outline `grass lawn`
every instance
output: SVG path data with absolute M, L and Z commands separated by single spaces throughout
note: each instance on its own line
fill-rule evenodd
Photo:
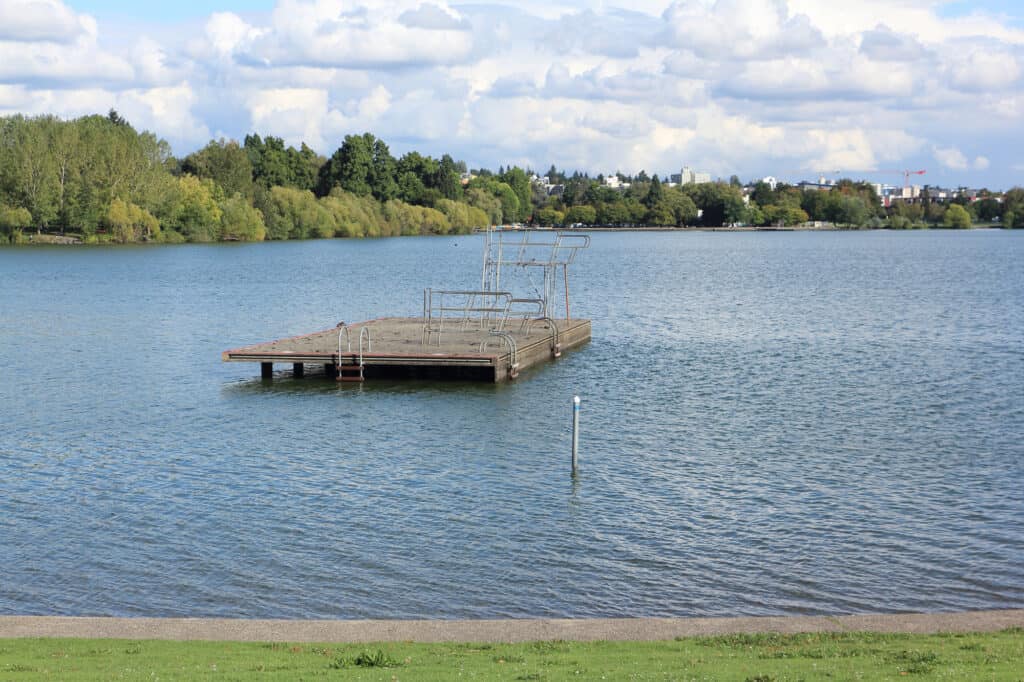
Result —
M 692 638 L 655 642 L 536 642 L 520 644 L 438 644 L 384 643 L 375 645 L 141 641 L 68 639 L 0 639 L 0 680 L 236 680 L 245 679 L 430 680 L 471 679 L 494 680 L 564 680 L 568 679 L 647 680 L 926 680 L 937 679 L 1024 681 L 1024 629 L 1013 628 L 996 633 L 920 635 L 864 633 L 766 634 Z

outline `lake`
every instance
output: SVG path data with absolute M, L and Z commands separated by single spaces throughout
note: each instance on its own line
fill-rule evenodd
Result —
M 593 342 L 508 384 L 370 382 L 340 385 L 320 377 L 259 379 L 259 365 L 221 363 L 221 350 L 382 316 L 419 314 L 423 289 L 477 287 L 484 237 L 472 236 L 161 247 L 0 248 L 0 614 L 313 618 L 461 618 L 822 614 L 1024 608 L 1024 232 L 979 230 L 959 232 L 599 233 L 572 271 L 572 315 L 593 319 Z M 579 478 L 570 477 L 571 397 L 582 396 Z

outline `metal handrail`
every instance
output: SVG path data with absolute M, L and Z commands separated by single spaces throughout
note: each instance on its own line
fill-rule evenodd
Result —
M 342 353 L 342 336 L 346 337 L 347 341 L 347 351 L 351 353 L 351 339 L 348 328 L 343 322 L 339 324 L 338 351 L 338 364 L 340 365 Z
M 522 316 L 522 321 L 520 325 L 521 330 L 526 327 L 531 317 L 542 317 L 544 314 L 544 300 L 540 298 L 514 298 L 511 302 L 514 307 L 517 304 L 524 305 L 528 304 L 536 308 L 532 310 L 510 310 L 509 315 L 510 318 Z
M 510 362 L 509 371 L 510 377 L 515 378 L 518 372 L 518 351 L 516 342 L 513 336 L 508 332 L 497 330 L 489 330 L 489 337 L 482 340 L 478 352 L 483 353 L 490 340 L 495 337 L 499 337 L 505 341 L 509 349 Z
M 526 329 L 527 336 L 531 333 L 533 324 L 537 322 L 547 322 L 552 330 L 551 341 L 551 347 L 552 355 L 557 358 L 561 356 L 560 337 L 560 333 L 555 320 L 549 317 L 540 317 L 529 320 Z
M 367 352 L 372 352 L 372 339 L 369 327 L 364 326 L 360 329 L 359 344 L 359 364 L 361 368 L 364 364 L 364 357 L 363 340 L 365 335 L 366 341 L 366 348 Z
M 502 330 L 506 323 L 512 300 L 512 293 L 478 290 L 442 290 L 424 289 L 423 330 L 423 343 L 428 344 L 433 333 L 438 335 L 437 342 L 440 346 L 440 336 L 444 329 L 446 314 L 454 314 L 446 319 L 453 322 L 458 321 L 464 329 L 472 321 L 478 320 L 482 329 L 485 324 L 491 324 L 493 329 Z M 473 313 L 479 313 L 479 317 L 474 317 Z

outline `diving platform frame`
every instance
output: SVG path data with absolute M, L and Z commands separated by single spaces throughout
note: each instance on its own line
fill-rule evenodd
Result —
M 272 378 L 275 364 L 291 364 L 294 376 L 304 376 L 306 364 L 323 365 L 325 374 L 341 381 L 363 381 L 368 378 L 470 379 L 498 382 L 517 378 L 519 372 L 588 342 L 591 337 L 591 320 L 570 317 L 568 266 L 574 262 L 579 251 L 589 246 L 590 236 L 539 230 L 508 231 L 490 230 L 486 234 L 480 290 L 424 290 L 422 317 L 391 317 L 350 324 L 341 322 L 334 328 L 222 352 L 223 362 L 259 362 L 263 379 Z M 513 295 L 513 288 L 528 293 Z M 560 276 L 565 289 L 556 286 Z

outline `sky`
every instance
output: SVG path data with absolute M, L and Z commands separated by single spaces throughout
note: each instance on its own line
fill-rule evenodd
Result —
M 327 156 L 350 134 L 370 131 L 387 142 L 395 156 L 414 150 L 435 156 L 447 153 L 475 168 L 516 164 L 544 172 L 548 167 L 597 173 L 677 173 L 684 165 L 722 177 L 798 179 L 847 176 L 900 185 L 903 170 L 927 170 L 915 183 L 1003 189 L 1024 183 L 1024 4 L 1018 0 L 956 1 L 918 0 L 647 0 L 476 2 L 329 0 L 222 0 L 149 3 L 120 0 L 0 0 L 0 113 L 72 117 L 116 109 L 139 129 L 153 130 L 182 156 L 219 137 L 241 139 L 249 132 L 282 137 L 290 144 L 306 143 Z

